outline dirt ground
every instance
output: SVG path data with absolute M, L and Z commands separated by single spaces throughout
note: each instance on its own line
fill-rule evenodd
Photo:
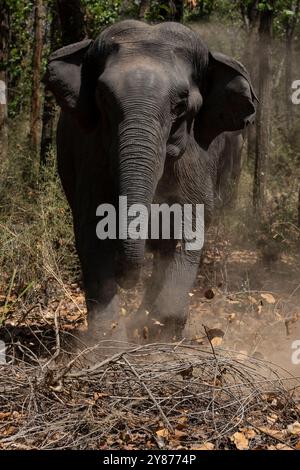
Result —
M 189 317 L 184 333 L 186 339 L 200 345 L 207 342 L 204 325 L 209 329 L 219 329 L 224 333 L 222 348 L 271 361 L 285 368 L 295 375 L 300 375 L 300 365 L 292 364 L 293 342 L 300 339 L 300 256 L 294 253 L 290 255 L 284 254 L 275 262 L 268 266 L 262 263 L 259 252 L 250 245 L 241 247 L 227 239 L 217 241 L 210 237 L 206 247 L 205 254 L 194 288 L 190 293 L 190 310 Z M 56 281 L 49 280 L 47 292 L 41 293 L 41 301 L 26 307 L 15 304 L 6 316 L 5 326 L 10 329 L 20 330 L 20 334 L 35 325 L 43 329 L 53 326 L 55 313 L 59 312 L 61 329 L 72 332 L 76 328 L 84 329 L 86 325 L 86 312 L 83 292 L 79 284 L 60 286 L 60 295 L 51 293 Z M 121 291 L 121 300 L 120 317 L 126 319 L 136 311 L 142 297 L 144 284 L 151 271 L 151 256 L 147 256 L 141 279 L 137 287 L 128 291 Z M 4 304 L 3 295 L 2 308 Z
M 13 366 L 8 376 L 5 367 L 0 368 L 0 379 L 13 394 L 13 399 L 0 393 L 0 448 L 10 449 L 21 448 L 55 448 L 140 449 L 148 448 L 213 450 L 218 449 L 250 449 L 287 450 L 300 448 L 299 402 L 300 366 L 292 363 L 293 341 L 300 339 L 300 295 L 299 256 L 282 254 L 279 259 L 266 267 L 261 260 L 259 252 L 248 243 L 239 246 L 227 239 L 210 236 L 195 286 L 190 293 L 190 312 L 184 335 L 190 352 L 182 346 L 165 350 L 165 346 L 144 346 L 137 357 L 130 351 L 114 359 L 98 363 L 97 369 L 91 374 L 80 367 L 74 369 L 56 364 L 57 348 L 65 348 L 64 340 L 59 344 L 57 335 L 58 327 L 62 338 L 72 337 L 75 331 L 86 329 L 86 312 L 83 292 L 79 284 L 54 286 L 56 281 L 50 281 L 37 301 L 31 305 L 15 303 L 7 313 L 5 323 L 0 332 L 5 341 L 14 344 L 12 349 L 25 367 Z M 151 271 L 151 257 L 147 256 L 141 280 L 135 289 L 121 292 L 120 317 L 126 321 L 136 310 L 140 302 L 145 282 Z M 107 349 L 104 357 L 109 357 L 113 354 Z M 64 379 L 57 381 L 56 374 Z
M 280 365 L 296 375 L 300 374 L 300 365 L 294 365 L 291 360 L 293 341 L 300 339 L 300 279 L 299 256 L 293 256 L 284 255 L 269 267 L 264 266 L 257 251 L 246 248 L 235 248 L 228 242 L 223 251 L 210 256 L 209 252 L 205 259 L 203 268 L 198 277 L 198 282 L 191 299 L 190 318 L 188 332 L 195 331 L 201 335 L 201 324 L 205 324 L 210 328 L 219 328 L 225 332 L 223 347 L 244 352 L 250 355 L 255 355 Z M 212 288 L 215 295 L 211 300 L 207 300 L 202 286 L 206 284 Z M 209 278 L 209 272 L 213 265 L 214 278 Z

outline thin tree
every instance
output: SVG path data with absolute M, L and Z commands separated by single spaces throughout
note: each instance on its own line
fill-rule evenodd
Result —
M 300 229 L 300 186 L 299 184 L 298 195 L 298 208 L 297 206 L 298 212 L 298 226 Z
M 272 76 L 272 64 L 271 60 L 272 52 L 272 29 L 274 13 L 274 0 L 270 1 L 265 4 L 265 8 L 260 12 L 259 33 L 259 67 L 258 86 L 260 103 L 258 109 L 256 123 L 256 141 L 255 164 L 254 178 L 253 197 L 253 205 L 258 215 L 261 215 L 265 199 L 265 189 L 267 166 L 269 154 L 271 120 Z
M 84 10 L 79 0 L 58 0 L 53 2 L 51 14 L 52 18 L 50 32 L 50 53 L 59 47 L 59 41 L 62 46 L 82 40 L 86 36 L 86 32 L 84 20 Z M 46 164 L 48 157 L 53 145 L 54 130 L 54 126 L 56 114 L 56 107 L 55 100 L 51 92 L 46 89 L 45 94 L 43 110 L 42 127 L 40 162 L 42 166 Z
M 159 2 L 159 18 L 163 21 L 175 21 L 179 22 L 183 20 L 184 6 L 184 0 L 171 0 L 167 1 Z M 151 1 L 141 1 L 139 17 L 140 19 L 144 17 L 146 13 L 150 10 L 151 5 Z
M 62 44 L 66 45 L 71 43 L 80 41 L 86 37 L 86 32 L 84 18 L 84 10 L 80 0 L 57 0 L 57 6 L 61 29 L 62 39 Z
M 40 122 L 41 104 L 41 75 L 42 63 L 43 41 L 43 36 L 45 15 L 44 14 L 43 0 L 35 0 L 34 7 L 34 37 L 33 60 L 33 79 L 31 103 L 30 128 L 30 140 L 34 149 L 38 149 L 39 139 Z
M 184 0 L 173 0 L 173 1 L 169 3 L 174 4 L 170 6 L 173 7 L 171 19 L 174 21 L 180 22 L 183 20 L 184 12 Z
M 257 40 L 260 15 L 259 4 L 259 0 L 251 0 L 246 3 L 242 0 L 240 2 L 240 10 L 247 36 L 243 60 L 243 62 L 249 71 L 255 89 L 257 85 L 257 66 L 256 68 L 257 61 L 256 59 L 258 51 L 258 44 Z M 256 136 L 256 127 L 252 125 L 247 128 L 247 147 L 248 161 L 252 161 L 255 154 Z
M 1 2 L 0 15 L 0 162 L 6 159 L 8 147 L 8 140 L 7 117 L 7 71 L 8 49 L 9 16 L 9 14 L 6 2 Z
M 41 147 L 40 156 L 40 161 L 41 165 L 45 165 L 53 145 L 56 110 L 56 102 L 54 96 L 49 90 L 45 89 L 44 96 L 42 119 Z M 60 46 L 60 37 L 59 24 L 57 10 L 55 0 L 48 5 L 50 10 L 48 12 L 51 19 L 49 35 L 49 49 L 51 53 Z

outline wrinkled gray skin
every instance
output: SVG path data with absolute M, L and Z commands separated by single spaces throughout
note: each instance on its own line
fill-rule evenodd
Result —
M 213 182 L 215 190 L 215 199 L 214 204 L 217 209 L 225 209 L 228 207 L 234 207 L 237 197 L 237 192 L 242 166 L 242 151 L 244 143 L 244 132 L 237 131 L 235 132 L 225 132 L 214 139 L 209 148 L 209 160 L 211 163 L 211 173 L 213 176 Z
M 214 192 L 217 186 L 217 171 L 221 152 L 216 151 L 226 144 L 221 132 L 242 130 L 255 116 L 255 97 L 247 72 L 240 63 L 221 54 L 212 54 L 200 37 L 185 26 L 175 23 L 165 23 L 153 26 L 137 21 L 123 21 L 105 29 L 95 41 L 86 40 L 56 51 L 50 58 L 46 78 L 47 85 L 53 92 L 62 110 L 58 126 L 57 139 L 58 168 L 64 189 L 73 214 L 76 245 L 82 266 L 89 317 L 89 331 L 101 337 L 112 321 L 118 317 L 117 286 L 131 287 L 136 284 L 144 258 L 145 240 L 99 241 L 96 236 L 96 207 L 102 203 L 117 204 L 119 195 L 127 195 L 129 205 L 136 203 L 148 205 L 153 202 L 205 204 L 205 223 L 209 223 L 214 207 Z M 140 326 L 149 341 L 163 337 L 167 339 L 180 338 L 187 316 L 189 292 L 195 280 L 200 258 L 200 251 L 185 251 L 185 241 L 161 240 L 152 243 L 154 257 L 152 278 L 147 285 L 144 302 L 132 321 L 131 330 Z

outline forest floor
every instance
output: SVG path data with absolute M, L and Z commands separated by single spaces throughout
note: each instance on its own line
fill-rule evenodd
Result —
M 0 390 L 0 448 L 120 448 L 255 449 L 300 449 L 300 364 L 292 364 L 293 342 L 300 339 L 300 256 L 284 254 L 275 262 L 266 267 L 262 262 L 258 253 L 250 244 L 238 247 L 228 240 L 213 240 L 208 243 L 196 284 L 190 295 L 191 301 L 189 318 L 184 335 L 191 350 L 184 349 L 184 343 L 176 346 L 141 346 L 140 355 L 135 356 L 136 346 L 127 346 L 128 356 L 118 355 L 98 366 L 93 374 L 80 373 L 70 374 L 73 364 L 64 369 L 60 379 L 55 378 L 58 342 L 58 318 L 60 335 L 72 335 L 76 328 L 83 329 L 87 326 L 83 292 L 78 284 L 60 286 L 60 294 L 51 299 L 51 282 L 48 286 L 48 300 L 19 309 L 17 304 L 6 315 L 5 323 L 0 332 L 7 343 L 12 342 L 14 354 L 22 358 L 21 364 L 12 374 L 14 382 Z M 134 290 L 121 292 L 121 317 L 126 320 L 136 309 L 141 299 L 144 283 L 150 272 L 152 260 L 148 257 L 140 284 Z M 63 411 L 70 401 L 70 395 L 79 385 L 84 394 L 71 399 L 72 405 L 66 416 Z M 61 407 L 62 423 L 53 418 L 53 407 Z M 135 396 L 139 407 L 128 404 L 128 396 Z M 0 365 L 0 375 L 6 373 L 10 365 Z M 13 390 L 16 395 L 13 401 L 8 398 L 7 390 Z M 38 395 L 44 404 L 42 409 L 36 404 Z M 0 300 L 3 310 L 6 300 L 4 295 Z M 128 374 L 137 377 L 131 385 Z M 177 382 L 177 392 L 169 390 Z M 223 397 L 229 386 L 231 395 Z M 124 385 L 125 389 L 116 388 L 116 383 Z M 224 428 L 224 420 L 232 424 Z M 197 393 L 190 388 L 198 385 Z M 109 352 L 104 346 L 106 358 Z M 32 376 L 28 386 L 28 374 Z M 78 414 L 72 418 L 72 410 Z M 175 380 L 179 373 L 180 383 Z M 38 409 L 32 410 L 33 402 Z M 231 378 L 224 381 L 225 374 Z

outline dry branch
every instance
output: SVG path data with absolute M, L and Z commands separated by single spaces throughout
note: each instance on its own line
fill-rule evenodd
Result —
M 43 361 L 23 349 L 24 357 L 19 359 L 13 343 L 10 347 L 11 362 L 0 366 L 0 449 L 28 448 L 47 449 L 126 448 L 145 448 L 146 442 L 149 448 L 165 447 L 170 449 L 180 445 L 187 449 L 204 442 L 214 443 L 215 448 L 234 448 L 230 436 L 244 428 L 251 429 L 255 436 L 249 442 L 249 447 L 254 448 L 279 442 L 293 448 L 296 444 L 295 436 L 287 434 L 287 426 L 299 419 L 299 405 L 293 393 L 300 380 L 278 372 L 278 368 L 267 362 L 247 357 L 243 360 L 233 352 L 202 348 L 185 344 L 156 344 L 139 346 L 120 342 L 103 341 L 94 347 L 81 352 L 70 360 L 66 360 L 62 357 L 64 345 L 56 338 L 53 357 L 48 357 L 46 363 L 51 365 L 51 374 Z M 82 358 L 97 352 L 97 362 L 89 368 L 82 365 Z M 277 419 L 272 429 L 268 432 L 267 417 L 276 414 Z M 58 328 L 58 316 L 55 322 Z

